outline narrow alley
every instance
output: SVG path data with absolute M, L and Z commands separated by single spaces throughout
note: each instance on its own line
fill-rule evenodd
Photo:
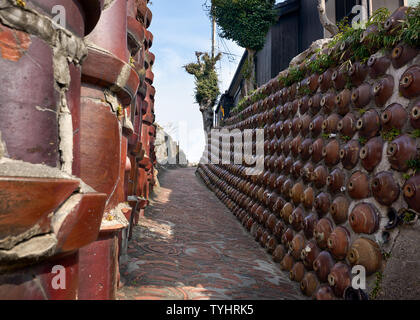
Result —
M 205 186 L 195 175 L 195 168 L 168 170 L 161 179 L 161 187 L 155 199 L 155 203 L 146 210 L 146 216 L 140 219 L 139 226 L 135 227 L 132 240 L 129 245 L 127 261 L 120 264 L 122 288 L 117 292 L 117 299 L 297 299 L 302 299 L 298 289 L 298 283 L 289 280 L 286 272 L 282 272 L 277 264 L 273 262 L 271 256 L 267 254 L 221 202 Z

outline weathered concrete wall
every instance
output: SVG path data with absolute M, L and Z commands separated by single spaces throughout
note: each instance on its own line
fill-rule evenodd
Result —
M 366 63 L 355 62 L 347 70 L 343 63 L 353 54 L 344 47 L 330 50 L 326 47 L 328 41 L 319 41 L 315 46 L 292 62 L 306 74 L 304 80 L 285 86 L 275 77 L 255 93 L 263 97 L 256 101 L 249 99 L 243 110 L 234 112 L 225 122 L 225 129 L 264 129 L 264 156 L 264 173 L 257 175 L 246 175 L 247 165 L 200 164 L 198 172 L 205 182 L 280 265 L 282 269 L 289 272 L 292 280 L 300 282 L 303 294 L 319 299 L 333 299 L 354 296 L 351 290 L 352 266 L 363 265 L 367 274 L 367 292 L 373 298 L 419 298 L 417 289 L 409 292 L 405 288 L 420 288 L 419 278 L 415 270 L 419 263 L 419 248 L 415 244 L 420 240 L 418 216 L 420 209 L 420 175 L 410 168 L 408 160 L 419 160 L 419 130 L 420 58 L 418 49 L 399 44 L 395 48 L 374 53 Z M 318 46 L 324 54 L 331 55 L 336 49 L 343 53 L 335 67 L 331 67 L 322 74 L 311 74 L 304 64 Z M 216 142 L 209 136 L 209 144 Z M 233 146 L 229 146 L 233 158 Z
M 0 0 L 0 110 L 2 114 L 0 121 L 0 299 L 114 299 L 118 280 L 118 258 L 125 250 L 130 231 L 141 211 L 147 205 L 149 190 L 153 187 L 154 143 L 155 137 L 153 71 L 154 56 L 149 50 L 154 38 L 148 30 L 152 16 L 146 0 L 124 0 L 64 1 L 33 0 L 29 1 Z M 61 265 L 65 271 L 66 288 L 54 288 L 54 268 Z M 65 25 L 54 25 L 53 20 L 57 12 L 52 10 L 56 4 L 64 8 Z

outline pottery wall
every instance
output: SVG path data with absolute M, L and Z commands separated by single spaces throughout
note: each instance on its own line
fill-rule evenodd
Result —
M 38 0 L 24 1 L 8 0 L 1 4 L 0 17 L 0 111 L 0 221 L 0 299 L 114 299 L 119 277 L 118 262 L 125 252 L 131 229 L 148 202 L 148 194 L 154 183 L 153 167 L 156 162 L 154 152 L 155 127 L 154 120 L 153 54 L 149 50 L 153 42 L 153 36 L 147 29 L 151 24 L 152 15 L 146 0 L 79 1 L 60 1 Z M 65 25 L 56 25 L 52 22 L 57 13 L 57 4 L 65 15 Z M 58 270 L 64 270 L 65 288 L 56 285 Z
M 401 44 L 391 50 L 374 53 L 366 63 L 355 63 L 345 71 L 342 65 L 329 69 L 322 74 L 307 73 L 303 81 L 284 86 L 275 78 L 257 90 L 255 94 L 264 97 L 254 102 L 249 98 L 242 111 L 232 112 L 223 127 L 227 129 L 264 129 L 264 153 L 264 173 L 249 176 L 246 171 L 248 165 L 220 164 L 200 164 L 197 171 L 206 184 L 283 269 L 289 273 L 291 280 L 299 282 L 303 295 L 319 299 L 350 298 L 361 293 L 351 290 L 352 267 L 362 265 L 367 275 L 367 293 L 376 296 L 389 259 L 394 255 L 410 260 L 414 258 L 398 254 L 393 249 L 404 245 L 397 244 L 400 233 L 417 222 L 417 216 L 420 209 L 420 176 L 412 166 L 413 161 L 418 161 L 420 103 L 420 50 Z M 404 276 L 404 270 L 400 270 L 398 277 L 401 287 L 413 285 Z M 221 139 L 209 136 L 208 144 L 221 143 Z M 321 40 L 321 52 L 331 53 Z M 231 160 L 234 155 L 233 145 L 229 145 Z M 217 150 L 212 153 L 218 159 L 222 155 Z M 255 140 L 250 146 L 256 149 Z M 204 158 L 213 152 L 209 149 Z M 279 75 L 287 75 L 287 70 Z M 312 47 L 307 53 L 315 51 Z

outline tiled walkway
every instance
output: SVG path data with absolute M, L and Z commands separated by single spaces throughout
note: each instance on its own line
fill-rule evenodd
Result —
M 303 297 L 299 294 L 298 284 L 290 281 L 287 274 L 279 269 L 278 265 L 271 261 L 271 257 L 261 248 L 227 209 L 204 185 L 195 175 L 195 168 L 168 170 L 161 180 L 161 187 L 154 204 L 148 210 L 135 229 L 128 251 L 128 261 L 121 264 L 120 269 L 123 286 L 117 293 L 117 299 L 298 299 Z

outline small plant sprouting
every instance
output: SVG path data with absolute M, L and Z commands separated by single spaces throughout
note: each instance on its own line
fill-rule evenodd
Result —
M 402 178 L 406 180 L 410 179 L 411 175 L 408 173 L 403 173 L 402 177 L 404 177 Z
M 409 222 L 413 221 L 416 216 L 414 212 L 409 211 L 405 211 L 403 219 L 405 223 L 411 223 Z
M 420 136 L 420 129 L 416 129 L 412 131 L 410 135 L 414 138 L 419 138 Z
M 375 285 L 370 294 L 370 299 L 372 299 L 372 300 L 376 298 L 378 294 L 381 289 L 381 284 L 383 277 L 383 276 L 382 272 L 376 272 L 376 276 Z
M 359 111 L 360 115 L 362 115 L 366 113 L 366 109 L 362 108 L 361 108 L 357 111 Z
M 387 141 L 392 141 L 401 134 L 400 130 L 399 130 L 395 128 L 390 129 L 392 130 L 386 131 L 382 131 L 381 134 L 382 138 Z
M 363 137 L 359 137 L 359 142 L 361 145 L 365 145 L 367 141 L 367 138 Z
M 407 166 L 415 172 L 413 173 L 417 173 L 420 172 L 420 159 L 411 159 L 406 161 Z
M 330 137 L 330 134 L 326 133 L 323 133 L 321 134 L 322 138 L 327 139 L 331 138 Z
M 346 135 L 341 135 L 340 137 L 342 140 L 347 142 L 347 141 L 351 140 L 351 137 Z

